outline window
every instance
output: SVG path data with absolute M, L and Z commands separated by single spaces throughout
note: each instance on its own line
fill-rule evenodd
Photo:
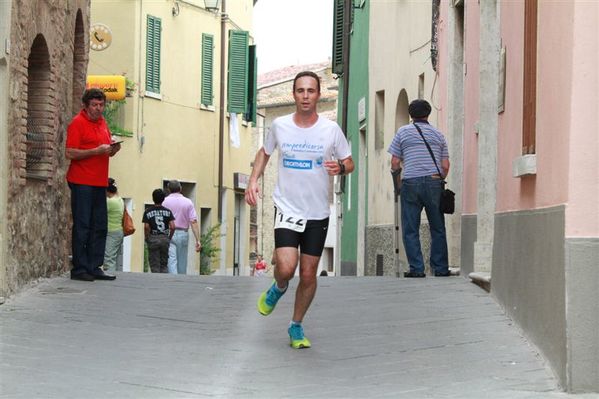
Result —
M 257 90 L 257 68 L 256 45 L 249 45 L 249 59 L 248 82 L 248 88 L 246 114 L 245 112 L 244 118 L 246 121 L 251 122 L 255 125 L 256 121 L 256 112 Z
M 345 44 L 344 37 L 345 0 L 335 0 L 334 3 L 333 39 L 332 70 L 333 73 L 339 75 L 343 74 L 343 49 Z M 354 19 L 354 10 L 356 6 L 352 0 L 352 5 L 349 9 L 350 15 L 349 14 L 350 32 L 352 28 Z M 365 2 L 359 1 L 358 7 L 361 8 L 364 6 Z M 349 45 L 349 39 L 346 44 Z
M 524 43 L 524 62 L 523 69 L 524 73 L 523 90 L 523 101 L 522 154 L 534 154 L 536 141 L 536 83 L 537 75 L 536 71 L 537 67 L 537 0 L 525 0 Z
M 333 37 L 332 72 L 339 75 L 343 73 L 343 30 L 344 0 L 335 0 L 334 5 Z
M 201 83 L 201 104 L 207 106 L 213 105 L 213 66 L 214 40 L 213 35 L 207 34 L 202 34 L 202 60 Z
M 424 87 L 425 77 L 424 73 L 423 73 L 419 75 L 418 82 L 418 99 L 424 99 Z
M 379 150 L 383 149 L 384 145 L 384 123 L 385 91 L 377 91 L 375 98 L 375 134 L 374 141 L 375 150 Z
M 229 35 L 228 80 L 228 102 L 227 111 L 231 113 L 246 113 L 248 93 L 248 79 L 247 79 L 249 51 L 248 50 L 248 41 L 249 35 L 247 31 L 230 30 Z
M 160 92 L 160 66 L 161 44 L 161 19 L 148 14 L 147 19 L 146 46 L 146 91 L 149 92 L 159 94 Z

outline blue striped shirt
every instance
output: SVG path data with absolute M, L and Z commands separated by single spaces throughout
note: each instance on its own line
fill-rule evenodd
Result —
M 427 148 L 418 131 L 412 123 L 399 128 L 388 150 L 390 154 L 395 156 L 401 160 L 403 164 L 403 179 L 434 175 L 439 174 Z M 439 168 L 442 173 L 441 161 L 449 158 L 447 143 L 442 133 L 431 125 L 423 121 L 417 122 L 433 152 Z

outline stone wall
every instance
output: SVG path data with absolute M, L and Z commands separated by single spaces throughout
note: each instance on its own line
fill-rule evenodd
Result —
M 365 276 L 391 276 L 396 277 L 398 272 L 395 260 L 395 225 L 370 225 L 366 227 L 366 253 Z M 425 273 L 431 276 L 430 257 L 430 248 L 431 244 L 429 227 L 428 223 L 425 219 L 421 221 L 420 232 L 420 237 L 421 249 L 425 266 Z M 404 272 L 409 271 L 409 266 L 402 240 L 401 226 L 399 226 L 398 234 L 399 264 L 399 272 L 402 277 Z M 377 266 L 377 262 L 381 262 L 382 268 Z
M 8 70 L 9 90 L 8 111 L 8 174 L 2 188 L 7 190 L 6 221 L 7 226 L 5 264 L 0 266 L 0 273 L 4 274 L 0 296 L 10 295 L 31 280 L 69 271 L 70 237 L 70 195 L 65 179 L 68 162 L 63 154 L 67 127 L 79 107 L 81 95 L 84 89 L 88 57 L 88 41 L 90 0 L 48 0 L 32 2 L 12 1 L 9 66 Z

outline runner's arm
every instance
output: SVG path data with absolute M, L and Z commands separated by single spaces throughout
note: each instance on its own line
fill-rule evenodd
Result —
M 342 160 L 340 160 L 340 163 L 344 165 L 344 174 L 347 175 L 354 171 L 355 166 L 353 160 L 351 156 L 348 157 Z
M 246 202 L 251 206 L 255 206 L 257 202 L 257 199 L 262 197 L 258 183 L 259 178 L 263 175 L 266 166 L 270 158 L 266 153 L 263 147 L 257 152 L 255 159 L 251 175 L 249 181 L 248 188 L 246 189 L 245 196 Z

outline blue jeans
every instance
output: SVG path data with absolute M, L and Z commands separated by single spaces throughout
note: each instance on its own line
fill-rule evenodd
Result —
M 429 223 L 431 238 L 431 247 L 430 260 L 432 273 L 448 273 L 448 255 L 444 215 L 440 210 L 440 200 L 444 185 L 440 179 L 434 179 L 429 176 L 415 178 L 403 179 L 400 196 L 401 204 L 401 217 L 403 242 L 411 272 L 424 273 L 424 263 L 422 254 L 419 234 L 422 208 L 424 207 Z
M 98 274 L 102 271 L 98 269 L 104 264 L 105 247 L 107 232 L 107 217 L 106 188 L 68 183 L 71 190 L 71 204 L 73 224 L 72 231 L 72 249 L 73 265 L 72 274 L 76 275 L 84 273 L 92 274 Z
M 171 274 L 187 274 L 187 267 L 188 247 L 189 235 L 188 231 L 182 230 L 175 230 L 174 234 L 170 242 L 168 256 L 168 272 Z

